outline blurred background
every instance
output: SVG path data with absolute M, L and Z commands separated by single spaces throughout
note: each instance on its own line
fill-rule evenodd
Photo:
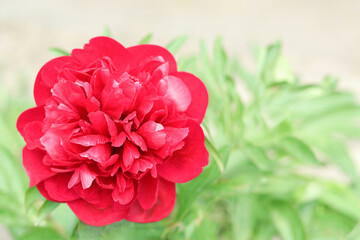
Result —
M 355 91 L 358 99 L 360 95 L 360 27 L 360 2 L 355 0 L 338 1 L 334 0 L 224 0 L 220 1 L 208 0 L 170 0 L 166 1 L 156 0 L 134 0 L 130 1 L 114 0 L 101 1 L 97 0 L 56 1 L 40 0 L 0 0 L 0 76 L 1 92 L 15 93 L 20 91 L 19 81 L 31 87 L 38 71 L 44 63 L 54 56 L 47 48 L 56 47 L 68 50 L 81 47 L 92 37 L 102 34 L 105 27 L 110 29 L 113 37 L 126 46 L 134 45 L 148 33 L 153 33 L 153 42 L 163 46 L 178 35 L 188 34 L 189 38 L 181 51 L 186 54 L 198 50 L 200 38 L 210 43 L 218 36 L 222 36 L 225 47 L 230 56 L 238 56 L 244 62 L 250 62 L 250 47 L 254 44 L 264 45 L 280 40 L 283 44 L 283 52 L 288 58 L 296 74 L 306 82 L 317 82 L 327 74 L 340 77 L 340 89 Z M 358 143 L 353 143 L 351 153 L 359 163 L 360 148 Z M 5 230 L 0 229 L 0 240 L 10 239 Z
M 284 53 L 289 59 L 296 73 L 306 81 L 317 81 L 326 74 L 330 74 L 341 77 L 340 85 L 344 88 L 360 92 L 359 75 L 360 52 L 358 45 L 360 41 L 360 29 L 357 25 L 360 21 L 360 3 L 355 0 L 338 1 L 334 0 L 270 0 L 266 1 L 256 0 L 222 0 L 221 2 L 205 0 L 170 0 L 166 1 L 156 0 L 149 1 L 141 0 L 126 1 L 116 0 L 99 1 L 93 0 L 61 1 L 31 0 L 0 0 L 0 79 L 13 90 L 17 88 L 11 79 L 27 75 L 34 79 L 39 68 L 53 56 L 47 49 L 54 46 L 70 50 L 76 47 L 80 47 L 91 38 L 102 33 L 105 26 L 109 27 L 114 37 L 125 46 L 132 46 L 148 33 L 153 33 L 155 43 L 164 44 L 179 35 L 188 34 L 190 37 L 183 49 L 190 52 L 198 49 L 199 39 L 203 38 L 209 42 L 219 35 L 223 37 L 226 49 L 233 55 L 240 55 L 244 62 L 249 55 L 249 45 L 254 44 L 265 45 L 280 39 L 284 46 Z

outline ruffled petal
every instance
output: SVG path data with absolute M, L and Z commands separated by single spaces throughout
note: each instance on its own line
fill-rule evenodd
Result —
M 85 45 L 83 49 L 74 49 L 71 54 L 72 58 L 73 57 L 86 66 L 102 58 L 110 58 L 115 67 L 117 71 L 122 72 L 126 71 L 128 67 L 127 64 L 129 62 L 130 56 L 125 48 L 118 42 L 108 37 L 100 36 L 102 37 L 96 37 L 91 39 L 88 44 Z
M 51 171 L 49 167 L 45 166 L 42 161 L 47 152 L 38 149 L 30 150 L 26 147 L 24 147 L 23 150 L 23 164 L 27 174 L 29 176 L 30 182 L 30 187 L 32 187 L 36 185 L 42 181 L 56 174 L 55 172 Z
M 35 121 L 37 122 L 32 122 L 28 124 L 24 127 L 23 134 L 24 139 L 29 149 L 33 149 L 37 148 L 44 149 L 40 142 L 40 139 L 43 135 L 42 129 L 43 123 L 39 121 Z
M 177 67 L 176 62 L 174 58 L 170 52 L 166 49 L 162 47 L 154 45 L 149 44 L 145 44 L 143 45 L 139 45 L 127 48 L 128 52 L 132 55 L 133 59 L 133 61 L 131 64 L 132 67 L 135 68 L 145 64 L 150 61 L 152 61 L 156 58 L 159 57 L 163 58 L 161 60 L 165 62 L 168 62 L 169 72 L 170 73 L 176 72 L 177 71 Z
M 165 81 L 167 85 L 166 97 L 173 102 L 176 110 L 180 112 L 186 112 L 189 107 L 192 102 L 193 102 L 191 94 L 186 84 L 185 85 L 181 78 L 176 77 L 172 76 L 167 76 L 162 80 L 159 81 Z
M 208 105 L 208 93 L 204 84 L 201 80 L 192 74 L 191 73 L 183 72 L 177 72 L 170 75 L 180 78 L 182 81 L 187 87 L 190 92 L 191 96 L 191 102 L 190 104 L 185 111 L 188 117 L 192 118 L 195 121 L 200 124 L 202 121 L 205 115 L 206 110 Z
M 184 139 L 185 143 L 183 148 L 173 153 L 172 157 L 162 164 L 159 164 L 157 168 L 159 175 L 169 181 L 179 183 L 183 183 L 191 180 L 198 176 L 202 171 L 204 166 L 208 164 L 209 155 L 205 147 L 205 140 L 203 131 L 199 125 L 195 121 L 190 120 L 186 123 L 189 130 L 188 136 Z
M 140 205 L 143 209 L 147 210 L 153 207 L 158 197 L 159 185 L 159 179 L 157 178 L 153 178 L 150 173 L 150 172 L 140 179 L 138 187 L 138 193 L 137 198 Z
M 121 205 L 117 204 L 113 204 L 112 206 L 105 208 L 97 208 L 93 205 L 82 199 L 79 199 L 74 201 L 68 202 L 68 205 L 80 220 L 89 225 L 96 226 L 102 226 L 106 225 L 122 220 L 126 216 L 128 212 L 128 208 L 121 207 Z
M 71 173 L 62 173 L 47 179 L 44 182 L 44 186 L 46 190 L 46 191 L 51 199 L 59 202 L 63 202 L 72 201 L 80 198 L 78 194 L 72 189 L 68 189 L 68 183 L 71 177 Z
M 59 72 L 65 65 L 72 65 L 76 63 L 73 58 L 69 56 L 62 56 L 64 57 L 59 57 L 51 60 L 44 65 L 40 70 L 36 78 L 34 89 L 34 95 L 35 101 L 38 106 L 44 105 L 46 101 L 51 95 L 50 89 L 58 82 L 58 78 Z
M 22 113 L 21 114 L 18 119 L 17 122 L 16 126 L 18 131 L 23 135 L 23 131 L 26 125 L 32 122 L 37 121 L 41 121 L 43 120 L 45 116 L 45 112 L 43 107 L 34 107 L 36 108 L 31 108 L 27 110 Z
M 42 195 L 42 196 L 51 201 L 56 201 L 56 200 L 51 198 L 48 193 L 46 189 L 45 190 L 45 186 L 44 182 L 40 182 L 40 183 L 36 185 L 37 188 Z
M 146 210 L 140 205 L 139 201 L 134 202 L 134 203 L 131 207 L 129 212 L 126 217 L 126 220 L 134 222 L 144 223 L 153 222 L 159 221 L 168 216 L 172 211 L 175 204 L 176 196 L 176 192 L 175 183 L 170 182 L 163 179 L 159 179 L 159 184 L 158 188 L 159 190 L 157 199 L 153 207 L 147 210 Z

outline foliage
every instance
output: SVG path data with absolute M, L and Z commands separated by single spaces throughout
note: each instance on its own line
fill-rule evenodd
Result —
M 215 42 L 211 52 L 202 41 L 199 54 L 179 58 L 178 69 L 196 74 L 205 82 L 209 93 L 209 106 L 203 125 L 207 137 L 206 143 L 210 156 L 210 163 L 199 177 L 192 181 L 177 186 L 177 203 L 172 215 L 157 223 L 139 224 L 123 221 L 104 227 L 92 227 L 79 222 L 66 205 L 47 202 L 35 188 L 27 190 L 28 180 L 21 164 L 21 149 L 24 144 L 15 128 L 16 117 L 24 110 L 30 106 L 26 98 L 3 94 L 0 119 L 0 130 L 2 134 L 0 141 L 0 223 L 6 225 L 15 239 L 200 239 L 282 239 L 286 240 L 321 239 L 360 239 L 360 180 L 355 164 L 348 151 L 347 142 L 360 138 L 360 107 L 352 94 L 338 90 L 336 86 L 337 79 L 326 77 L 319 84 L 303 84 L 293 73 L 285 57 L 281 55 L 281 44 L 276 43 L 264 48 L 254 48 L 256 66 L 253 71 L 239 63 L 238 59 L 229 58 L 219 38 Z M 187 36 L 182 36 L 167 44 L 168 49 L 176 54 L 185 41 Z M 52 51 L 59 55 L 68 53 L 54 47 Z M 340 177 L 332 178 L 329 168 L 334 169 Z M 150 33 L 140 43 L 148 43 L 151 39 Z

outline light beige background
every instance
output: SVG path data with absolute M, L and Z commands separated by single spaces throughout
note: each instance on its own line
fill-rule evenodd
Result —
M 178 35 L 189 34 L 190 38 L 184 48 L 183 53 L 197 50 L 199 39 L 203 38 L 211 43 L 218 35 L 223 36 L 225 45 L 230 55 L 239 55 L 245 62 L 250 58 L 249 47 L 252 43 L 267 44 L 279 39 L 283 42 L 285 55 L 289 58 L 294 70 L 305 82 L 318 82 L 326 73 L 341 77 L 340 86 L 344 89 L 354 91 L 360 96 L 360 2 L 356 0 L 206 0 L 136 0 L 129 1 L 119 0 L 70 0 L 62 1 L 40 0 L 0 0 L 0 86 L 12 92 L 18 89 L 15 79 L 26 78 L 31 85 L 39 69 L 46 61 L 53 57 L 46 49 L 55 46 L 70 50 L 75 47 L 80 47 L 92 37 L 101 34 L 105 26 L 109 26 L 115 38 L 126 46 L 134 45 L 145 35 L 151 31 L 154 35 L 154 42 L 163 45 Z M 359 158 L 360 144 L 354 144 L 353 153 Z M 9 239 L 0 229 L 0 240 Z

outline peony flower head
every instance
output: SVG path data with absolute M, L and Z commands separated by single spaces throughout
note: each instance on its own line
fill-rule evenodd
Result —
M 153 45 L 141 45 L 125 48 L 119 43 L 109 37 L 95 37 L 81 49 L 72 50 L 71 56 L 58 57 L 48 62 L 42 67 L 37 76 L 34 89 L 35 107 L 27 110 L 18 117 L 17 127 L 26 142 L 23 152 L 23 165 L 30 179 L 30 186 L 36 186 L 44 197 L 53 201 L 67 203 L 74 213 L 85 223 L 96 226 L 106 225 L 124 219 L 135 222 L 152 222 L 161 220 L 170 214 L 174 206 L 176 195 L 175 184 L 190 181 L 199 175 L 208 163 L 208 154 L 204 144 L 204 135 L 200 125 L 204 117 L 208 102 L 208 94 L 202 81 L 190 73 L 177 71 L 176 63 L 172 55 L 164 48 Z

